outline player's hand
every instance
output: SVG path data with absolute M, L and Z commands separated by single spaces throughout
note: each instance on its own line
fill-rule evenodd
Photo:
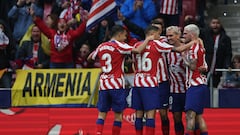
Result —
M 18 0 L 17 2 L 17 6 L 21 7 L 22 6 L 26 3 L 26 0 Z
M 200 73 L 202 73 L 207 72 L 207 68 L 204 66 L 200 66 L 198 69 Z
M 150 35 L 146 37 L 146 40 L 151 41 L 149 40 L 154 40 L 155 39 L 154 35 Z

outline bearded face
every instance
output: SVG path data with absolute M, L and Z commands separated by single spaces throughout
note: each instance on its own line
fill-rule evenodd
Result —
M 210 23 L 210 27 L 212 30 L 214 34 L 219 34 L 219 33 L 221 29 L 221 25 L 219 20 L 217 19 L 212 19 L 212 21 Z

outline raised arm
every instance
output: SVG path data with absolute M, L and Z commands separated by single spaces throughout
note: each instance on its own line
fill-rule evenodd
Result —
M 71 31 L 71 33 L 70 33 L 73 39 L 73 40 L 80 36 L 84 34 L 86 27 L 86 21 L 85 21 L 81 23 L 76 30 Z
M 41 18 L 36 16 L 35 13 L 34 9 L 32 8 L 30 8 L 30 13 L 32 17 L 34 23 L 38 26 L 41 31 L 42 32 L 49 38 L 51 38 L 52 34 L 53 34 L 53 30 L 46 26 L 44 22 Z
M 185 51 L 190 48 L 193 44 L 197 43 L 199 41 L 194 41 L 196 40 L 192 41 L 186 44 L 181 45 L 181 46 L 174 47 L 173 46 L 172 51 L 181 52 Z
M 149 41 L 154 39 L 154 35 L 149 35 L 151 36 L 147 36 L 145 40 L 143 41 L 141 45 L 140 44 L 137 48 L 133 48 L 132 50 L 132 53 L 141 53 L 146 47 Z

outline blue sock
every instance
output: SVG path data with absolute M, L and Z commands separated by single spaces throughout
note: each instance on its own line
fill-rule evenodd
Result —
M 121 121 L 114 121 L 113 125 L 116 126 L 121 127 L 122 123 Z
M 138 130 L 142 130 L 143 129 L 143 125 L 142 118 L 136 118 L 135 123 L 135 129 Z
M 100 124 L 103 125 L 104 124 L 104 120 L 102 119 L 97 119 L 96 124 Z
M 146 126 L 151 127 L 153 127 L 154 129 L 155 125 L 155 119 L 147 119 L 146 122 Z
M 201 132 L 200 135 L 208 135 L 208 132 Z
M 195 123 L 195 130 L 199 129 L 199 123 Z

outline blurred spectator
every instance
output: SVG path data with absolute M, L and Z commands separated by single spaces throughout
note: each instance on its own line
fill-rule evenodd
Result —
M 165 27 L 174 26 L 179 26 L 180 21 L 180 17 L 182 10 L 182 0 L 159 0 L 156 6 L 157 6 L 158 11 L 156 12 L 158 12 L 160 17 L 164 19 L 165 23 Z
M 131 22 L 135 24 L 143 29 L 145 29 L 149 24 L 154 17 L 156 17 L 157 13 L 155 9 L 155 5 L 154 5 L 153 1 L 149 0 L 126 0 L 121 7 L 120 10 L 123 16 L 127 18 Z M 138 36 L 134 35 L 132 36 L 135 38 L 139 38 Z
M 10 21 L 8 17 L 8 12 L 11 8 L 16 2 L 15 1 L 17 0 L 9 0 L 11 1 L 4 0 L 0 0 L 0 11 L 1 15 L 0 13 L 0 18 L 6 23 L 7 27 L 12 28 L 13 23 L 12 25 L 12 22 L 10 25 Z
M 184 27 L 190 24 L 196 24 L 197 26 L 196 19 L 191 15 L 186 15 L 184 18 Z
M 46 21 L 49 15 L 51 16 L 53 15 L 58 17 L 62 10 L 61 6 L 58 3 L 59 0 L 39 0 L 38 2 L 41 8 L 42 6 L 43 10 L 43 20 Z
M 76 14 L 76 11 L 77 13 L 79 9 L 78 8 L 80 4 L 78 0 L 62 0 L 62 7 L 63 9 L 59 17 L 59 18 L 63 18 L 63 19 L 67 20 L 68 23 L 70 21 L 74 18 L 73 15 Z
M 103 19 L 105 20 L 102 20 L 98 28 L 98 36 L 97 34 L 98 40 L 99 45 L 100 43 L 108 41 L 110 39 L 110 35 L 109 35 L 111 27 L 108 20 L 107 19 Z
M 88 35 L 87 39 L 86 39 L 91 47 L 93 49 L 97 48 L 97 45 L 107 41 L 110 39 L 110 30 L 114 24 L 114 23 L 110 18 L 107 18 L 103 19 L 94 29 L 93 28 L 91 32 L 86 34 L 87 35 Z
M 38 16 L 42 17 L 43 15 L 43 9 L 41 8 L 37 5 L 37 1 L 33 0 L 18 0 L 16 4 L 12 7 L 8 13 L 8 17 L 14 22 L 13 35 L 14 39 L 17 43 L 17 45 L 27 30 L 29 26 L 33 23 L 30 13 L 30 8 L 34 8 L 35 11 Z
M 202 30 L 200 36 L 202 38 L 206 52 L 206 56 L 205 58 L 208 65 L 209 72 L 208 73 L 208 80 L 212 75 L 213 79 L 213 87 L 216 88 L 217 88 L 219 81 L 220 83 L 220 78 L 222 74 L 221 72 L 216 72 L 215 69 L 228 69 L 231 65 L 232 53 L 231 40 L 229 36 L 226 33 L 223 27 L 218 18 L 212 18 L 208 27 Z
M 190 24 L 196 24 L 200 29 L 204 28 L 205 25 L 203 21 L 202 23 L 199 17 L 194 17 L 191 15 L 186 15 L 184 18 L 183 23 L 184 27 Z
M 47 38 L 42 34 L 41 33 L 40 29 L 35 25 L 33 25 L 29 27 L 29 29 L 25 35 L 22 42 L 21 43 L 18 50 L 18 55 L 16 59 L 17 64 L 18 68 L 27 69 L 36 69 L 49 68 L 49 62 L 50 58 L 48 54 L 47 56 L 47 51 L 49 51 L 49 48 L 50 44 Z
M 234 71 L 231 72 L 231 68 L 229 72 L 227 72 L 225 79 L 224 77 L 224 82 L 222 83 L 222 87 L 227 88 L 236 88 L 236 87 L 240 88 L 240 71 L 232 72 Z M 234 69 L 238 69 L 240 70 L 240 55 L 235 55 L 232 60 L 232 68 Z
M 121 21 L 122 19 L 123 24 L 127 27 L 128 30 L 139 36 L 140 40 L 144 39 L 145 38 L 144 29 L 133 23 L 128 19 L 122 15 L 123 14 L 119 12 L 118 15 L 118 17 Z M 154 26 L 158 27 L 161 34 L 162 35 L 166 34 L 162 32 L 165 30 L 164 25 L 164 21 L 163 19 L 159 17 L 155 17 L 150 23 L 151 24 Z M 162 26 L 157 26 L 160 25 Z
M 75 57 L 74 55 L 75 63 L 76 68 L 91 68 L 95 67 L 94 64 L 94 63 L 87 61 L 87 58 L 90 53 L 91 50 L 89 45 L 86 43 L 85 43 L 81 45 L 80 49 L 75 52 Z
M 57 23 L 58 19 L 58 16 L 55 14 L 49 14 L 46 19 L 45 22 L 48 27 L 53 29 L 57 30 L 57 25 L 58 21 Z
M 93 1 L 91 0 L 81 0 L 81 3 L 82 7 L 88 11 L 90 11 L 91 6 Z
M 206 10 L 206 0 L 197 0 L 197 4 L 196 2 L 197 8 L 197 22 L 199 27 L 201 28 L 205 27 L 205 15 L 204 14 Z
M 85 31 L 86 26 L 86 22 L 82 22 L 76 30 L 69 30 L 66 20 L 62 18 L 58 20 L 58 26 L 57 30 L 53 29 L 49 29 L 45 24 L 42 19 L 36 16 L 35 17 L 34 10 L 30 10 L 31 14 L 33 17 L 34 22 L 45 35 L 51 40 L 50 55 L 50 68 L 74 68 L 73 51 L 73 43 L 77 37 L 81 36 Z
M 0 87 L 3 88 L 11 88 L 12 77 L 12 73 L 10 72 L 9 72 L 11 67 L 10 66 L 10 60 L 11 62 L 14 58 L 13 56 L 12 58 L 14 51 L 14 47 L 11 41 L 11 37 L 9 33 L 10 33 L 10 29 L 6 27 L 5 22 L 2 20 L 0 20 Z
M 75 28 L 77 27 L 80 22 L 85 21 L 87 20 L 88 16 L 88 11 L 84 9 L 81 5 L 81 1 L 79 0 L 63 0 L 62 2 L 62 6 L 63 10 L 60 15 L 59 18 L 63 18 L 68 21 L 67 22 L 67 23 L 70 27 Z

